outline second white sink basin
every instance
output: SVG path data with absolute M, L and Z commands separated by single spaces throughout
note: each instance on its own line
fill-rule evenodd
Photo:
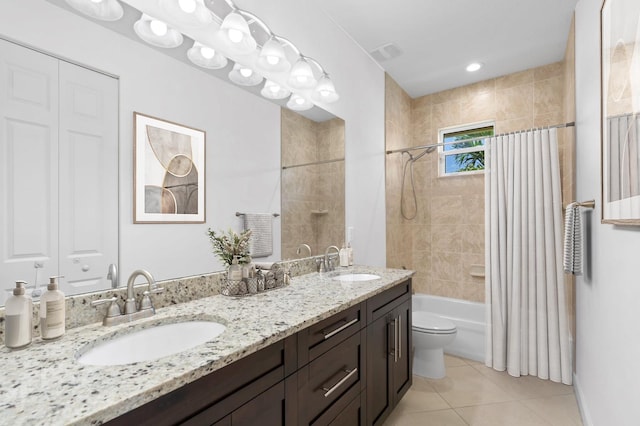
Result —
M 80 350 L 76 360 L 81 364 L 106 366 L 113 365 L 123 365 L 137 362 L 154 360 L 193 348 L 213 339 L 225 331 L 226 326 L 217 322 L 207 321 L 186 321 L 159 325 L 130 332 L 96 344 L 88 344 L 86 350 Z
M 378 279 L 382 278 L 379 276 L 374 274 L 364 273 L 350 273 L 338 275 L 332 278 L 332 280 L 353 282 L 358 281 L 369 281 Z

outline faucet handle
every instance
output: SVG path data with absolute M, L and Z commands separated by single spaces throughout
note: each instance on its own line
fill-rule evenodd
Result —
M 122 315 L 120 307 L 117 302 L 118 298 L 114 296 L 107 299 L 100 299 L 92 301 L 90 304 L 95 307 L 103 304 L 110 303 L 110 304 L 107 310 L 106 318 L 116 317 Z
M 155 309 L 151 300 L 150 294 L 158 294 L 163 292 L 165 288 L 154 288 L 156 289 L 148 290 L 144 291 L 141 298 L 138 310 L 140 311 L 145 310 L 151 309 L 155 314 Z

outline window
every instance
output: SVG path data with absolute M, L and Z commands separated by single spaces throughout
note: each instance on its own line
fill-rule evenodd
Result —
M 449 176 L 473 173 L 481 173 L 484 169 L 484 158 L 485 140 L 480 138 L 486 136 L 491 136 L 495 133 L 493 123 L 478 123 L 474 124 L 439 130 L 439 143 L 445 143 L 439 147 L 439 176 Z

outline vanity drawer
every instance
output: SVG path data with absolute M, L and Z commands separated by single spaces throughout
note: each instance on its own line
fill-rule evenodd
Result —
M 333 347 L 365 326 L 364 315 L 364 303 L 354 306 L 317 323 L 298 333 L 298 365 L 301 367 L 312 361 Z
M 329 351 L 320 356 L 298 371 L 298 407 L 299 423 L 306 425 L 317 425 L 326 424 L 338 413 L 365 388 L 365 349 L 366 334 L 363 330 L 352 335 Z M 336 414 L 324 416 L 330 410 L 336 410 Z M 341 404 L 341 406 L 333 408 L 334 404 Z

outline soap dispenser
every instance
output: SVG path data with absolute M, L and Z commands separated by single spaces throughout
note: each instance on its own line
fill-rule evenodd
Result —
M 345 267 L 349 266 L 348 259 L 348 253 L 345 244 L 343 244 L 341 249 L 339 251 L 339 255 L 340 265 L 341 267 Z
M 16 281 L 16 286 L 13 291 L 13 295 L 7 299 L 5 307 L 5 345 L 10 348 L 20 348 L 31 343 L 32 339 L 32 326 L 33 308 L 31 296 L 25 294 L 25 288 L 26 282 L 22 281 Z
M 42 338 L 46 340 L 58 338 L 65 333 L 65 302 L 64 293 L 58 289 L 58 276 L 50 277 L 50 281 L 47 287 L 47 291 L 41 296 L 40 303 L 40 328 Z

